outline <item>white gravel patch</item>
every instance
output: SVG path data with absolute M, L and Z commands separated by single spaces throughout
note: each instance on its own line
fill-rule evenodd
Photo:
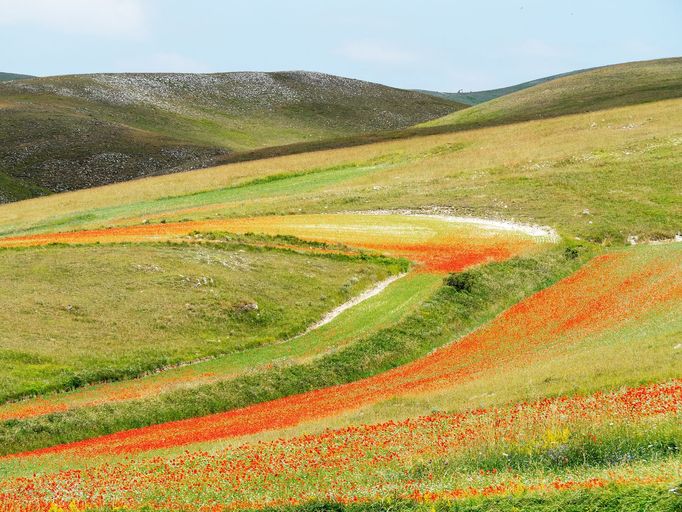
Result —
M 402 273 L 390 277 L 376 284 L 375 286 L 356 296 L 325 314 L 321 320 L 310 326 L 302 333 L 285 341 L 290 341 L 300 337 L 329 323 L 345 311 L 379 294 L 391 284 L 407 275 L 407 273 Z
M 463 224 L 474 225 L 489 230 L 521 233 L 529 236 L 543 239 L 555 243 L 559 241 L 560 237 L 556 231 L 552 228 L 547 226 L 531 225 L 507 220 L 491 219 L 450 215 L 446 213 L 440 213 L 445 209 L 437 209 L 433 208 L 432 213 L 419 210 L 408 210 L 404 209 L 396 210 L 376 210 L 366 211 L 344 212 L 361 215 L 398 215 L 437 219 L 442 221 Z

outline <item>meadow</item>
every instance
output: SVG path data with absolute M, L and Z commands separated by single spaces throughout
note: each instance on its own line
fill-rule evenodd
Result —
M 400 265 L 365 260 L 271 250 L 240 243 L 205 245 L 100 245 L 88 248 L 64 246 L 0 251 L 0 277 L 13 291 L 0 297 L 2 381 L 0 401 L 52 391 L 76 388 L 92 382 L 130 378 L 167 366 L 237 352 L 297 335 L 336 305 L 399 270 Z
M 588 71 L 549 81 L 444 118 L 445 133 L 419 131 L 374 143 L 238 163 L 0 205 L 0 274 L 17 289 L 0 300 L 0 321 L 14 360 L 4 370 L 9 385 L 0 408 L 0 511 L 225 510 L 372 510 L 535 511 L 578 510 L 677 511 L 681 504 L 682 291 L 681 100 L 677 99 L 678 59 Z M 498 107 L 508 115 L 480 128 L 457 127 L 454 118 L 480 115 Z M 374 288 L 374 293 L 319 326 L 326 313 Z M 545 88 L 556 92 L 538 112 L 531 99 Z M 610 104 L 607 93 L 628 72 L 619 101 Z

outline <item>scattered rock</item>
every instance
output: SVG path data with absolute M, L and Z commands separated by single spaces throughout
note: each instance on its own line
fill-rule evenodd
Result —
M 254 311 L 258 311 L 259 307 L 256 302 L 246 301 L 235 304 L 234 309 L 235 311 L 243 313 Z

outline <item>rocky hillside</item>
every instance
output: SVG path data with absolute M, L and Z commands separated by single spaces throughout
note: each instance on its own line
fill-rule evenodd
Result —
M 204 166 L 228 155 L 263 148 L 316 141 L 402 128 L 440 117 L 462 108 L 461 104 L 417 92 L 397 89 L 377 84 L 318 73 L 302 72 L 257 73 L 256 72 L 214 74 L 100 74 L 63 76 L 9 81 L 0 85 L 0 201 L 10 201 L 45 193 L 83 188 L 145 176 Z

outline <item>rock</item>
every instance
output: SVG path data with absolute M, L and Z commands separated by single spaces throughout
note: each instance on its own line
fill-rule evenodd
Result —
M 255 302 L 251 302 L 246 301 L 238 303 L 234 308 L 234 309 L 239 312 L 245 312 L 258 311 L 259 307 L 257 303 Z

